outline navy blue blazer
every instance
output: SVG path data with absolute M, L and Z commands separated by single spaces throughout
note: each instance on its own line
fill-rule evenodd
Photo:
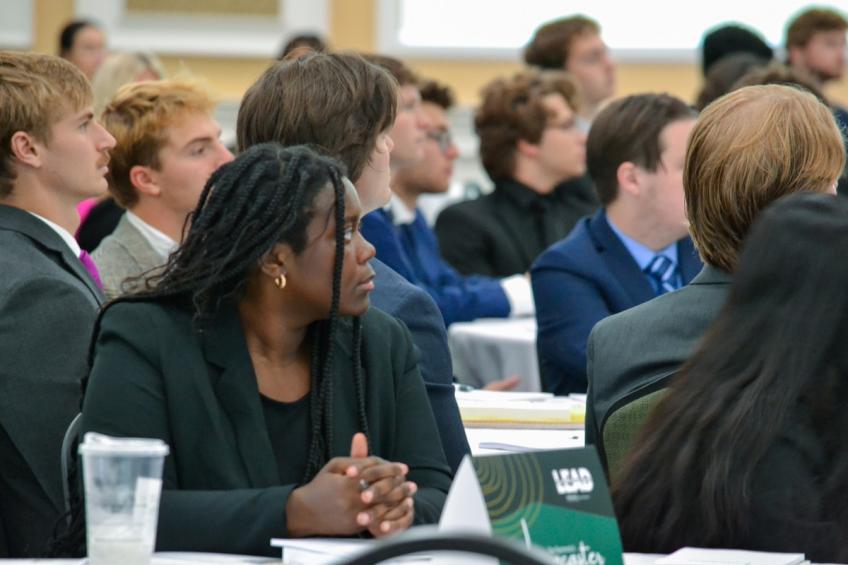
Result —
M 395 226 L 389 214 L 381 208 L 364 217 L 361 226 L 363 236 L 376 247 L 378 259 L 416 286 L 426 291 L 438 305 L 446 326 L 458 321 L 469 321 L 483 317 L 507 317 L 510 312 L 510 304 L 498 279 L 484 276 L 461 276 L 442 259 L 435 236 L 420 211 L 416 210 L 416 217 L 413 223 L 400 226 Z
M 419 354 L 419 367 L 438 429 L 447 460 L 452 470 L 456 471 L 464 455 L 470 451 L 454 394 L 452 366 L 445 327 L 435 303 L 426 293 L 408 282 L 396 272 L 375 258 L 370 263 L 376 274 L 375 288 L 370 297 L 371 305 L 401 320 L 408 328 Z
M 587 388 L 586 365 L 586 346 L 589 334 L 596 323 L 606 317 L 652 299 L 656 296 L 653 288 L 633 257 L 609 225 L 605 212 L 601 210 L 591 217 L 582 219 L 568 236 L 545 251 L 532 266 L 531 275 L 538 324 L 537 347 L 543 388 L 557 394 L 574 392 L 585 393 Z M 678 241 L 678 265 L 684 284 L 688 284 L 703 267 L 690 238 L 686 237 Z

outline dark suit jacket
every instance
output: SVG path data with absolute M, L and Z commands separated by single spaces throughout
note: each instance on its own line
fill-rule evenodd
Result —
M 617 401 L 638 390 L 649 387 L 655 382 L 664 379 L 675 373 L 696 347 L 707 329 L 723 307 L 730 287 L 731 275 L 707 264 L 688 286 L 675 292 L 669 293 L 607 318 L 598 323 L 590 334 L 587 349 L 588 396 L 586 414 L 586 444 L 594 444 L 603 455 L 602 430 L 606 419 L 616 406 Z
M 370 297 L 371 305 L 403 321 L 411 333 L 413 341 L 420 354 L 420 369 L 448 462 L 455 473 L 464 455 L 470 453 L 470 450 L 455 398 L 452 367 L 445 326 L 436 305 L 427 293 L 416 287 L 378 260 L 374 259 L 370 262 L 376 273 L 375 288 Z
M 605 212 L 601 210 L 592 217 L 582 219 L 567 238 L 550 247 L 534 263 L 531 272 L 538 327 L 537 346 L 543 385 L 546 390 L 559 394 L 586 391 L 586 343 L 591 330 L 597 322 L 608 316 L 650 300 L 656 296 L 653 287 L 631 254 L 609 225 Z M 677 243 L 678 266 L 684 284 L 688 284 L 703 267 L 690 239 L 686 237 Z
M 477 274 L 496 277 L 503 277 L 527 272 L 532 263 L 543 250 L 566 236 L 580 218 L 593 213 L 598 208 L 598 200 L 591 183 L 585 177 L 560 184 L 551 194 L 543 196 L 513 180 L 496 180 L 494 192 L 474 200 L 458 203 L 443 210 L 437 220 L 435 228 L 440 249 L 445 260 L 463 275 Z
M 507 317 L 511 311 L 509 301 L 498 279 L 478 276 L 462 276 L 444 262 L 441 257 L 435 237 L 420 211 L 416 211 L 415 221 L 396 227 L 387 211 L 378 209 L 365 216 L 361 224 L 361 230 L 364 237 L 375 246 L 378 258 L 411 283 L 427 292 L 437 304 L 447 325 L 457 321 L 469 321 L 483 317 Z
M 56 522 L 64 511 L 60 457 L 60 448 L 65 431 L 80 407 L 80 381 L 87 370 L 87 349 L 96 313 L 103 296 L 81 263 L 60 236 L 42 221 L 21 209 L 0 205 L 0 528 L 8 546 L 0 546 L 0 556 L 29 556 L 42 555 Z
M 297 484 L 280 485 L 278 465 L 268 433 L 255 376 L 235 304 L 228 301 L 214 317 L 199 327 L 188 310 L 172 303 L 117 303 L 104 313 L 97 339 L 92 371 L 83 406 L 82 432 L 93 431 L 119 436 L 160 438 L 170 445 L 170 453 L 165 462 L 157 541 L 158 550 L 206 551 L 272 555 L 271 537 L 287 537 L 285 508 L 288 496 Z M 405 462 L 409 467 L 409 478 L 420 486 L 415 498 L 415 523 L 436 523 L 452 478 L 439 440 L 408 331 L 398 321 L 373 308 L 362 317 L 362 361 L 371 453 L 388 460 Z M 333 361 L 333 439 L 329 449 L 332 456 L 349 456 L 351 436 L 360 430 L 357 417 L 355 383 L 352 377 L 351 320 L 345 319 L 338 332 Z
M 848 554 L 846 547 L 846 533 L 833 512 L 836 508 L 845 508 L 844 501 L 835 506 L 826 498 L 824 482 L 839 466 L 825 444 L 821 427 L 815 425 L 807 407 L 799 402 L 793 406 L 785 424 L 754 469 L 750 494 L 750 529 L 740 541 L 739 547 L 762 551 L 785 552 L 802 552 L 813 562 L 844 562 Z

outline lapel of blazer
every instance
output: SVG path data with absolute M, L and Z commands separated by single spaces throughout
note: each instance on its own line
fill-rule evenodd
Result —
M 640 304 L 654 298 L 656 295 L 647 278 L 629 252 L 609 225 L 604 210 L 599 210 L 590 220 L 588 226 L 589 232 L 601 257 L 609 271 L 621 287 L 626 295 L 632 300 L 634 305 Z
M 75 276 L 82 282 L 89 291 L 96 305 L 101 305 L 105 299 L 103 294 L 81 262 L 78 257 L 74 256 L 71 250 L 58 234 L 53 231 L 50 227 L 27 211 L 9 206 L 0 205 L 0 227 L 21 233 L 30 239 L 48 255 L 54 258 L 55 262 Z
M 267 430 L 254 371 L 235 304 L 228 300 L 221 305 L 219 313 L 202 326 L 202 340 L 205 360 L 222 370 L 215 391 L 219 402 L 231 424 L 245 471 L 252 487 L 257 488 L 276 485 L 279 481 L 279 472 Z
M 123 214 L 113 234 L 118 242 L 123 246 L 126 251 L 144 273 L 162 265 L 162 260 L 152 246 L 136 227 L 129 220 L 126 214 Z

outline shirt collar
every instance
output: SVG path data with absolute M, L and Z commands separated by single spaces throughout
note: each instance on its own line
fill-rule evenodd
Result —
M 169 256 L 179 245 L 168 236 L 159 230 L 155 228 L 127 209 L 126 213 L 127 220 L 135 227 L 154 250 L 163 260 L 167 260 Z
M 414 222 L 416 218 L 416 210 L 411 210 L 395 195 L 393 195 L 388 203 L 384 208 L 391 218 L 394 225 L 399 225 L 410 224 Z
M 663 255 L 669 259 L 676 265 L 678 264 L 677 242 L 672 243 L 664 249 L 657 251 L 651 249 L 639 242 L 627 236 L 615 225 L 611 219 L 607 216 L 607 221 L 610 227 L 623 244 L 639 266 L 643 272 L 656 255 Z
M 514 179 L 502 179 L 495 182 L 495 189 L 505 194 L 523 208 L 531 209 L 537 202 L 540 203 L 544 200 L 553 200 L 553 197 L 556 193 L 556 189 L 549 194 L 544 195 L 537 192 L 520 182 Z
M 37 218 L 43 222 L 60 236 L 77 258 L 81 255 L 81 249 L 78 243 L 70 233 L 66 229 L 42 216 L 30 211 L 27 211 L 33 216 Z

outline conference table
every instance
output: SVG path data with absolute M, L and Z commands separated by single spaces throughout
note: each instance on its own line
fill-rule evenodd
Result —
M 465 429 L 473 455 L 501 454 L 507 452 L 517 452 L 538 449 L 558 449 L 584 446 L 584 432 L 580 417 L 585 411 L 585 395 L 573 395 L 569 397 L 556 397 L 546 393 L 492 392 L 479 390 L 471 391 L 457 390 L 457 400 L 465 425 Z M 285 563 L 278 558 L 208 553 L 180 552 L 159 552 L 154 554 L 151 565 L 265 565 Z M 516 405 L 508 410 L 516 420 L 522 419 L 522 410 L 527 412 L 534 406 L 540 414 L 562 413 L 557 423 L 544 425 L 533 422 L 531 416 L 513 426 L 501 422 L 493 427 L 481 426 L 480 415 L 497 410 L 504 405 Z M 87 559 L 0 559 L 0 564 L 28 565 L 32 564 L 55 565 L 88 565 Z M 624 565 L 653 565 L 663 555 L 624 553 Z M 416 564 L 430 561 L 424 557 L 415 560 Z M 330 559 L 324 561 L 309 561 L 313 563 L 331 563 Z M 444 563 L 437 559 L 433 562 Z
M 279 559 L 275 559 L 264 557 L 238 556 L 222 554 L 198 553 L 183 552 L 179 553 L 165 553 L 155 553 L 150 565 L 270 565 L 284 563 Z M 0 564 L 21 565 L 39 564 L 44 565 L 88 565 L 87 559 L 0 559 Z M 623 555 L 625 565 L 654 565 L 655 561 L 661 555 L 635 554 L 627 554 Z M 414 563 L 420 563 L 427 562 L 422 560 Z
M 541 388 L 536 346 L 536 320 L 532 317 L 511 319 L 479 319 L 472 322 L 459 322 L 451 324 L 448 330 L 448 341 L 451 353 L 454 373 L 459 381 L 477 388 L 483 388 L 487 383 L 516 376 L 520 379 L 515 391 L 538 392 Z

